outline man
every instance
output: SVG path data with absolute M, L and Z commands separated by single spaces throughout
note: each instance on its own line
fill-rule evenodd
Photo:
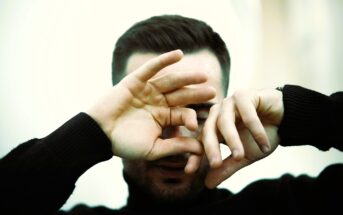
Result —
M 210 214 L 229 213 L 278 214 L 300 214 L 312 212 L 326 212 L 339 209 L 340 195 L 342 191 L 342 165 L 336 165 L 326 168 L 318 178 L 285 176 L 275 180 L 262 180 L 253 183 L 239 193 L 234 194 L 227 190 L 211 189 L 238 170 L 271 153 L 279 145 L 278 130 L 282 145 L 311 144 L 323 150 L 333 147 L 343 150 L 342 144 L 338 135 L 343 126 L 338 123 L 342 118 L 342 94 L 336 94 L 329 97 L 295 86 L 285 86 L 282 92 L 277 90 L 251 91 L 241 91 L 225 99 L 226 87 L 221 81 L 228 70 L 229 60 L 224 43 L 207 25 L 199 21 L 177 16 L 163 16 L 149 19 L 134 26 L 118 41 L 114 54 L 114 78 L 117 72 L 128 75 L 115 85 L 106 95 L 85 114 L 80 114 L 48 136 L 39 140 L 35 139 L 21 145 L 1 160 L 0 167 L 3 174 L 1 178 L 2 194 L 7 196 L 1 208 L 11 208 L 11 214 L 18 212 L 33 214 L 52 214 L 60 208 L 71 193 L 78 177 L 92 165 L 110 158 L 113 154 L 123 158 L 124 166 L 124 175 L 129 185 L 130 193 L 127 205 L 120 210 L 111 210 L 104 207 L 91 208 L 81 205 L 71 210 L 70 214 L 179 214 L 202 213 Z M 232 155 L 222 160 L 219 149 L 219 142 L 225 142 L 232 151 Z M 170 44 L 170 39 L 175 47 L 151 49 L 138 46 L 151 43 Z M 198 25 L 205 27 L 204 39 L 197 40 L 202 33 Z M 184 57 L 179 50 L 160 55 L 160 53 L 180 48 L 185 52 Z M 180 33 L 183 37 L 189 40 L 184 44 L 180 43 Z M 189 41 L 195 41 L 188 48 Z M 328 117 L 321 117 L 324 113 Z
M 113 66 L 117 80 L 126 75 L 121 81 L 114 81 L 115 86 L 96 104 L 85 114 L 79 114 L 46 138 L 30 140 L 14 150 L 1 160 L 0 166 L 7 177 L 2 178 L 4 184 L 13 184 L 4 188 L 4 193 L 9 195 L 6 201 L 14 214 L 16 210 L 35 213 L 50 214 L 59 209 L 71 193 L 78 177 L 85 171 L 96 163 L 109 159 L 113 154 L 125 158 L 125 173 L 130 173 L 134 185 L 137 181 L 130 168 L 139 160 L 154 160 L 162 158 L 159 162 L 153 163 L 152 173 L 154 177 L 160 175 L 160 178 L 153 182 L 158 189 L 151 189 L 153 195 L 164 191 L 163 201 L 188 199 L 193 189 L 187 187 L 197 180 L 196 195 L 204 186 L 199 174 L 203 176 L 205 172 L 187 175 L 183 171 L 188 157 L 188 172 L 194 172 L 198 165 L 196 161 L 203 156 L 203 148 L 198 138 L 202 124 L 206 118 L 211 105 L 223 98 L 226 92 L 230 59 L 224 42 L 208 25 L 200 21 L 178 16 L 162 16 L 152 18 L 135 25 L 119 39 L 114 52 Z M 182 126 L 182 132 L 189 132 L 189 135 L 179 135 L 176 126 Z M 176 49 L 182 49 L 185 56 L 178 50 L 153 58 L 161 53 Z M 16 207 L 16 201 L 20 202 L 21 207 Z M 156 47 L 150 47 L 141 45 L 151 45 Z M 164 178 L 168 174 L 172 177 Z M 97 123 L 101 129 L 97 128 Z
M 176 49 L 182 49 L 185 55 L 181 61 L 164 69 L 164 73 L 172 72 L 174 73 L 187 72 L 194 73 L 205 72 L 208 77 L 208 81 L 203 86 L 213 87 L 216 92 L 215 98 L 200 104 L 193 104 L 188 106 L 196 111 L 199 124 L 199 130 L 190 132 L 190 130 L 182 126 L 172 126 L 164 129 L 162 137 L 165 139 L 190 136 L 196 138 L 199 136 L 202 126 L 206 119 L 211 106 L 222 101 L 227 92 L 230 62 L 229 54 L 224 42 L 206 23 L 196 20 L 179 16 L 161 16 L 148 19 L 138 23 L 133 26 L 118 39 L 113 55 L 113 85 L 117 84 L 125 74 L 129 74 L 137 69 L 145 62 L 161 53 Z M 174 202 L 179 199 L 183 201 L 197 196 L 200 191 L 204 189 L 203 181 L 208 169 L 207 160 L 203 158 L 200 170 L 193 174 L 186 174 L 184 170 L 191 172 L 195 170 L 191 163 L 186 165 L 188 160 L 190 161 L 200 159 L 193 155 L 191 160 L 188 159 L 189 154 L 176 155 L 178 156 L 167 157 L 154 161 L 148 161 L 141 159 L 123 159 L 125 177 L 130 187 L 136 187 L 147 196 L 151 196 L 156 201 L 169 201 Z

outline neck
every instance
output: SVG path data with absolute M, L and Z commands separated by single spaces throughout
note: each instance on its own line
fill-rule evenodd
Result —
M 218 189 L 211 190 L 204 188 L 195 195 L 191 197 L 181 199 L 173 200 L 165 200 L 152 195 L 143 189 L 126 174 L 124 172 L 124 178 L 128 185 L 129 191 L 129 196 L 127 202 L 127 207 L 134 210 L 143 211 L 167 211 L 165 210 L 172 211 L 176 211 L 183 210 L 188 208 L 197 207 L 200 205 L 208 204 L 214 201 L 216 198 Z

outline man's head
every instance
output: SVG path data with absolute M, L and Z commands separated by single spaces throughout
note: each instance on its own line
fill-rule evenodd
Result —
M 211 105 L 220 102 L 225 97 L 227 90 L 229 77 L 230 59 L 228 51 L 225 44 L 218 34 L 212 30 L 212 28 L 202 21 L 175 15 L 166 15 L 154 17 L 140 22 L 134 25 L 123 34 L 117 41 L 113 55 L 112 72 L 112 78 L 113 84 L 117 83 L 126 75 L 130 73 L 139 67 L 148 60 L 162 53 L 177 49 L 181 49 L 185 55 L 181 61 L 165 68 L 161 73 L 179 71 L 183 72 L 200 70 L 208 72 L 208 81 L 202 85 L 215 87 L 217 93 L 216 97 L 206 103 L 190 105 L 197 113 L 199 128 L 198 132 L 191 132 L 182 126 L 177 126 L 164 129 L 162 137 L 167 138 L 178 136 L 185 136 L 198 137 L 202 126 L 207 117 Z M 204 187 L 204 178 L 208 170 L 208 164 L 205 156 L 202 160 L 200 169 L 194 174 L 185 174 L 183 170 L 186 164 L 189 155 L 184 154 L 163 158 L 156 161 L 134 160 L 123 159 L 124 168 L 124 172 L 131 182 L 136 185 L 147 194 L 157 199 L 164 201 L 176 201 L 190 199 L 197 195 Z

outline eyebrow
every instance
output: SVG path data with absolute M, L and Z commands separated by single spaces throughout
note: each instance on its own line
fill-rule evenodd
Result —
M 209 109 L 215 104 L 213 103 L 208 102 L 206 103 L 194 104 L 190 104 L 186 106 L 187 108 L 196 109 Z

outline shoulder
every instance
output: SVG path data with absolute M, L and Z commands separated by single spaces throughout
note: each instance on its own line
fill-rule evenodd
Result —
M 264 199 L 264 197 L 268 197 L 268 199 L 273 199 L 276 201 L 283 199 L 283 200 L 290 199 L 300 199 L 309 199 L 318 198 L 318 196 L 324 197 L 333 193 L 334 192 L 342 191 L 343 187 L 342 183 L 343 179 L 343 164 L 333 164 L 326 167 L 321 173 L 316 176 L 312 176 L 305 174 L 297 175 L 297 176 L 290 174 L 285 174 L 278 178 L 272 179 L 265 179 L 256 181 L 250 184 L 243 189 L 235 195 L 244 198 L 249 198 Z

